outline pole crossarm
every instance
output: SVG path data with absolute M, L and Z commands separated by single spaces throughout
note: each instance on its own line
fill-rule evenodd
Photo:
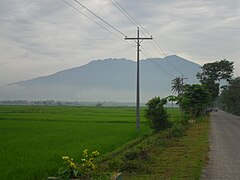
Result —
M 137 37 L 132 38 L 132 37 L 130 38 L 126 36 L 125 35 L 125 40 L 134 40 L 137 44 L 137 85 L 136 102 L 136 128 L 138 132 L 140 129 L 140 80 L 139 76 L 140 76 L 139 64 L 140 54 L 139 56 L 140 48 L 139 49 L 140 45 L 140 44 L 143 40 L 151 40 L 153 39 L 152 36 L 148 38 L 149 37 L 139 37 L 139 26 L 137 29 Z M 141 39 L 141 42 L 140 41 Z
M 125 40 L 139 40 L 137 39 L 142 40 L 152 40 L 153 38 L 152 37 L 148 38 L 131 38 L 125 37 Z

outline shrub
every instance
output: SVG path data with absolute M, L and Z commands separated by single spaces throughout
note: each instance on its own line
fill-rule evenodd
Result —
M 167 128 L 171 127 L 172 123 L 168 120 L 168 115 L 163 105 L 166 104 L 167 100 L 163 98 L 164 99 L 160 99 L 160 97 L 156 97 L 148 101 L 145 116 L 148 120 L 150 127 L 156 131 L 156 132 L 161 131 Z
M 68 179 L 81 177 L 84 178 L 88 178 L 95 175 L 95 170 L 96 166 L 93 162 L 96 157 L 99 156 L 99 152 L 97 151 L 93 151 L 93 152 L 89 154 L 88 151 L 88 149 L 85 149 L 82 154 L 82 157 L 80 163 L 74 162 L 73 158 L 69 158 L 68 156 L 62 156 L 63 161 L 64 160 L 63 164 L 64 166 L 59 169 L 58 174 L 61 177 L 59 178 Z
M 175 123 L 170 130 L 170 133 L 172 137 L 181 137 L 185 135 L 186 127 L 186 126 L 181 123 Z
M 134 148 L 130 149 L 124 153 L 123 157 L 122 162 L 120 165 L 119 170 L 122 172 L 139 173 L 145 172 L 149 170 L 148 169 L 145 164 L 147 163 L 150 158 L 147 149 L 141 145 L 138 146 Z

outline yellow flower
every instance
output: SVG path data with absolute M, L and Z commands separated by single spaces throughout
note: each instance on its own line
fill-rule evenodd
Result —
M 62 156 L 62 159 L 65 160 L 69 160 L 69 157 L 67 156 Z
M 77 167 L 77 165 L 75 163 L 71 162 L 70 162 L 69 166 L 76 169 Z
M 97 155 L 98 157 L 100 153 L 98 151 L 94 151 L 93 150 L 92 155 L 96 157 Z
M 88 153 L 88 149 L 85 149 L 83 152 L 83 154 L 87 155 Z

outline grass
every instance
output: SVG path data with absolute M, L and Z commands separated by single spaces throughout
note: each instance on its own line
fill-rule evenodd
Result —
M 0 179 L 43 179 L 54 174 L 62 163 L 61 156 L 68 155 L 77 159 L 83 150 L 87 148 L 90 150 L 98 150 L 101 154 L 105 154 L 120 148 L 125 144 L 135 139 L 146 132 L 150 131 L 146 124 L 146 120 L 143 115 L 144 107 L 141 111 L 141 132 L 136 134 L 135 127 L 135 108 L 127 107 L 67 107 L 35 106 L 0 106 Z M 171 114 L 171 120 L 175 121 L 179 115 L 178 109 L 167 109 Z
M 200 179 L 203 167 L 208 150 L 208 139 L 209 121 L 206 119 L 202 119 L 197 121 L 197 123 L 190 127 L 187 131 L 185 136 L 179 139 L 173 140 L 167 148 L 161 149 L 156 152 L 157 156 L 156 157 L 156 168 L 153 172 L 154 175 L 149 177 L 158 177 L 164 179 L 196 179 L 194 180 Z
M 122 107 L 117 108 L 111 107 L 56 107 L 24 106 L 0 106 L 0 169 L 1 175 L 0 179 L 44 179 L 48 176 L 54 174 L 62 163 L 61 159 L 62 155 L 68 155 L 77 159 L 81 153 L 86 147 L 90 150 L 98 150 L 102 154 L 112 151 L 140 135 L 135 130 L 135 109 Z M 142 117 L 141 134 L 150 130 L 145 124 L 146 120 Z
M 191 125 L 186 131 L 184 136 L 176 137 L 172 136 L 171 130 L 167 130 L 161 133 L 155 134 L 149 137 L 134 147 L 130 148 L 124 153 L 113 158 L 114 160 L 107 162 L 103 164 L 102 168 L 113 170 L 119 169 L 124 172 L 122 177 L 125 179 L 173 179 L 194 179 L 198 180 L 201 176 L 203 166 L 206 160 L 208 149 L 208 141 L 209 121 L 208 117 L 204 117 L 197 120 L 195 124 Z

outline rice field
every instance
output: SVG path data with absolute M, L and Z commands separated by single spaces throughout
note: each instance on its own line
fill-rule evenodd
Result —
M 68 155 L 77 159 L 84 149 L 97 150 L 102 154 L 112 151 L 123 145 L 141 134 L 149 131 L 142 108 L 141 113 L 141 132 L 137 133 L 135 129 L 135 108 L 127 107 L 71 107 L 31 106 L 0 106 L 0 179 L 43 179 L 54 174 L 62 163 L 61 156 Z M 178 116 L 174 109 L 169 109 L 173 119 Z

